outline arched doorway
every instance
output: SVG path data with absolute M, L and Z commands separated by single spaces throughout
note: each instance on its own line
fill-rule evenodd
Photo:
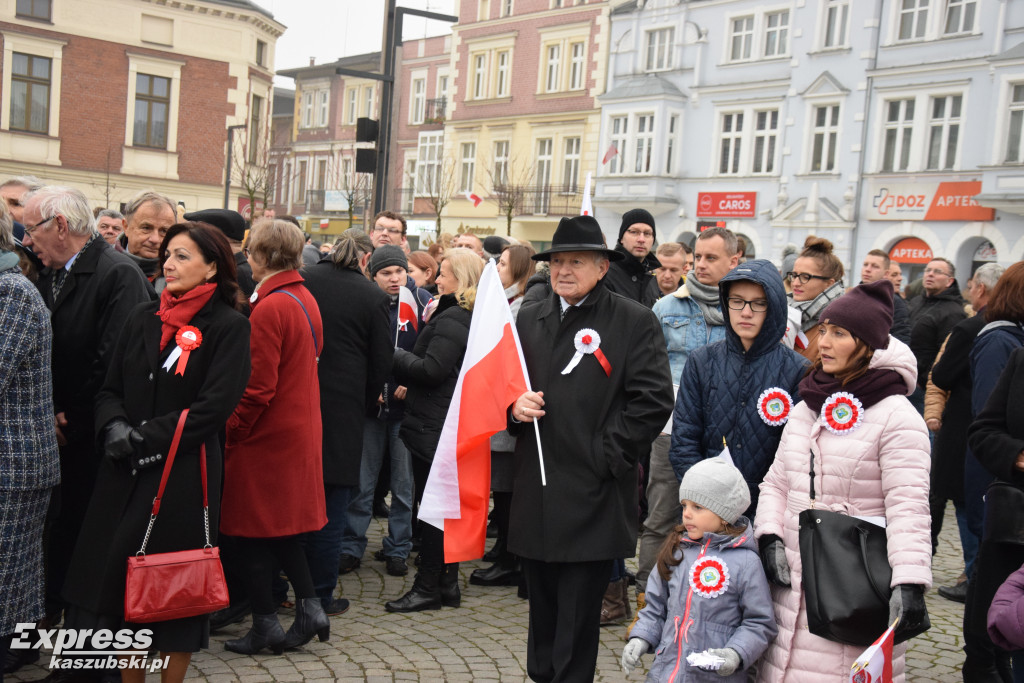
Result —
M 896 241 L 889 250 L 890 259 L 894 262 L 899 263 L 902 269 L 903 281 L 904 286 L 922 277 L 925 265 L 933 259 L 934 255 L 931 246 L 921 238 L 915 237 L 902 237 Z

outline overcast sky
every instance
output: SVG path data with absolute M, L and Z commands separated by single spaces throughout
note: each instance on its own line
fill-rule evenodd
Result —
M 340 57 L 381 50 L 385 0 L 255 0 L 288 28 L 277 42 L 275 70 L 308 66 L 310 57 L 315 58 L 317 64 L 332 62 Z M 404 27 L 404 39 L 413 39 L 442 34 L 449 30 L 448 24 L 407 16 Z M 396 5 L 453 15 L 457 0 L 398 0 Z M 276 86 L 294 87 L 293 79 L 277 77 Z

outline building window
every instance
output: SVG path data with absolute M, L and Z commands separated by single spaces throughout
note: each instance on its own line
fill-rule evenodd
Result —
M 848 40 L 847 34 L 850 4 L 848 0 L 828 0 L 825 11 L 824 47 L 833 48 L 846 45 Z
M 1021 162 L 1024 158 L 1024 150 L 1021 149 L 1021 145 L 1024 140 L 1024 85 L 1013 85 L 1010 106 L 1010 123 L 1006 156 L 1006 162 Z
M 484 21 L 489 19 L 489 0 L 479 0 L 478 5 L 478 10 L 477 21 Z
M 511 16 L 513 13 L 513 0 L 499 0 L 501 9 L 501 16 L 504 17 Z
M 16 16 L 20 18 L 27 18 L 50 21 L 52 17 L 51 8 L 51 0 L 17 0 L 16 7 Z
M 439 186 L 439 173 L 442 151 L 443 135 L 442 132 L 420 133 L 417 158 L 417 195 L 422 196 L 437 194 Z
M 766 57 L 775 57 L 782 56 L 788 53 L 788 44 L 789 12 L 787 11 L 766 14 L 765 41 L 765 48 L 764 53 Z
M 461 162 L 460 185 L 460 191 L 465 193 L 473 191 L 474 180 L 475 176 L 476 144 L 472 142 L 461 144 Z
M 317 166 L 316 189 L 321 190 L 327 189 L 327 169 L 328 161 L 325 159 L 321 159 L 317 161 Z
M 750 59 L 752 54 L 753 32 L 754 16 L 747 16 L 733 19 L 731 23 L 730 52 L 730 57 L 731 61 L 737 61 Z
M 10 128 L 14 130 L 28 131 L 45 134 L 49 132 L 49 117 L 51 74 L 51 59 L 19 53 L 12 53 L 11 85 Z M 166 109 L 164 110 L 164 130 L 166 135 Z M 139 114 L 136 109 L 136 121 Z
M 260 162 L 260 144 L 262 140 L 262 132 L 261 128 L 263 105 L 263 98 L 253 94 L 250 110 L 248 159 L 250 164 L 256 164 Z M 140 104 L 136 103 L 136 116 L 138 116 Z
M 962 99 L 961 95 L 932 97 L 932 106 L 929 135 L 929 144 L 927 164 L 927 169 L 938 170 L 951 170 L 956 167 Z
M 355 125 L 358 114 L 358 105 L 357 101 L 358 89 L 353 88 L 348 91 L 348 112 L 347 121 L 349 125 Z
M 725 175 L 738 174 L 740 167 L 740 156 L 743 131 L 744 113 L 739 112 L 723 114 L 722 119 L 719 161 L 719 173 Z
M 674 27 L 647 31 L 646 70 L 651 71 L 667 70 L 672 68 L 672 55 L 674 39 Z
M 839 118 L 840 108 L 837 104 L 814 107 L 814 119 L 811 172 L 830 172 L 834 170 L 835 166 L 836 148 L 839 130 Z
M 903 99 L 886 102 L 886 111 L 885 136 L 882 171 L 902 171 L 907 170 L 909 166 L 914 114 L 914 99 Z
M 665 171 L 666 175 L 672 175 L 674 171 L 673 165 L 675 160 L 674 155 L 676 144 L 676 139 L 679 127 L 678 123 L 679 119 L 678 115 L 674 114 L 669 117 L 668 136 L 666 143 L 666 158 Z
M 373 118 L 374 112 L 374 88 L 371 86 L 364 89 L 365 111 L 365 116 Z
M 439 73 L 437 76 L 436 98 L 447 100 L 448 92 L 448 82 L 449 78 L 447 73 Z
M 540 192 L 537 198 L 536 209 L 537 213 L 546 213 L 549 206 L 549 188 L 551 181 L 553 140 L 549 138 L 537 140 L 537 153 L 535 167 L 537 182 Z
M 627 149 L 628 131 L 628 116 L 616 116 L 610 118 L 610 127 L 611 133 L 610 140 L 611 144 L 617 152 L 609 162 L 609 174 L 614 175 L 619 175 L 625 172 L 625 162 L 624 157 Z
M 308 164 L 306 160 L 302 160 L 298 162 L 298 169 L 295 182 L 295 203 L 301 204 L 305 205 L 306 201 L 307 177 L 307 168 Z
M 953 34 L 973 31 L 974 27 L 976 4 L 976 0 L 948 0 L 946 11 L 945 25 L 944 32 L 947 34 Z
M 925 34 L 930 0 L 901 0 L 898 19 L 898 40 L 907 40 L 923 38 Z
M 303 93 L 302 101 L 301 124 L 301 128 L 308 128 L 312 127 L 313 101 L 314 94 L 311 90 Z
M 653 139 L 654 115 L 650 114 L 636 115 L 636 129 L 634 171 L 638 174 L 650 173 L 653 147 Z
M 580 168 L 581 148 L 581 137 L 567 137 L 565 140 L 565 145 L 563 175 L 563 188 L 565 192 L 575 192 L 578 185 L 578 181 Z
M 318 122 L 318 127 L 325 127 L 328 125 L 329 109 L 329 90 L 323 90 L 318 93 L 319 99 Z
M 753 147 L 754 156 L 752 170 L 754 174 L 771 174 L 774 170 L 775 152 L 778 133 L 778 110 L 766 110 L 755 112 L 754 149 Z
M 425 79 L 421 78 L 417 78 L 412 81 L 411 112 L 411 124 L 423 124 L 425 116 Z
M 508 96 L 509 84 L 508 72 L 509 68 L 509 51 L 502 51 L 497 54 L 496 85 L 496 97 L 504 97 Z
M 545 90 L 550 93 L 560 89 L 560 60 L 561 44 L 554 44 L 547 47 Z
M 506 140 L 494 142 L 494 165 L 492 182 L 496 185 L 505 185 L 508 181 L 508 171 L 510 142 Z
M 585 53 L 585 47 L 583 42 L 579 42 L 570 44 L 571 56 L 571 60 L 569 86 L 569 90 L 578 90 L 583 88 Z
M 261 40 L 256 40 L 256 48 L 255 61 L 260 66 L 266 66 L 266 50 L 267 44 Z
M 170 79 L 143 74 L 136 74 L 136 97 L 135 101 L 133 145 L 165 149 L 167 144 L 167 126 L 170 97 Z
M 474 99 L 484 99 L 486 96 L 486 55 L 480 54 L 474 57 L 474 80 L 473 95 Z

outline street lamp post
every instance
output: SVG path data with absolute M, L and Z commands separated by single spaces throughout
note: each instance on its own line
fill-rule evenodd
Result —
M 237 125 L 232 125 L 227 128 L 228 133 L 227 146 L 223 207 L 225 209 L 229 209 L 229 200 L 231 180 L 232 160 L 234 131 L 238 129 L 246 129 L 246 124 L 239 124 Z

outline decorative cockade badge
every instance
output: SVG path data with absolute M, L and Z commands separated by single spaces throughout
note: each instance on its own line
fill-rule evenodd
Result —
M 172 365 L 177 361 L 177 365 L 175 369 L 175 374 L 183 375 L 190 355 L 190 352 L 200 347 L 202 340 L 202 334 L 199 329 L 191 325 L 186 325 L 178 330 L 175 338 L 176 346 L 163 365 L 163 369 L 170 371 Z
M 845 435 L 855 430 L 862 423 L 863 409 L 862 403 L 854 396 L 847 392 L 836 392 L 827 398 L 821 409 L 821 421 L 824 427 L 836 435 Z
M 586 354 L 592 354 L 598 360 L 606 375 L 610 376 L 612 369 L 610 364 L 600 347 L 601 337 L 594 329 L 585 328 L 578 331 L 574 338 L 576 352 L 561 374 L 566 376 L 577 366 Z
M 760 394 L 757 403 L 757 411 L 762 420 L 770 426 L 782 426 L 787 422 L 793 405 L 792 398 L 788 392 L 779 387 L 771 387 Z
M 727 590 L 730 580 L 728 567 L 722 559 L 716 556 L 707 556 L 697 560 L 691 568 L 689 577 L 690 585 L 697 594 L 706 598 L 716 598 Z

